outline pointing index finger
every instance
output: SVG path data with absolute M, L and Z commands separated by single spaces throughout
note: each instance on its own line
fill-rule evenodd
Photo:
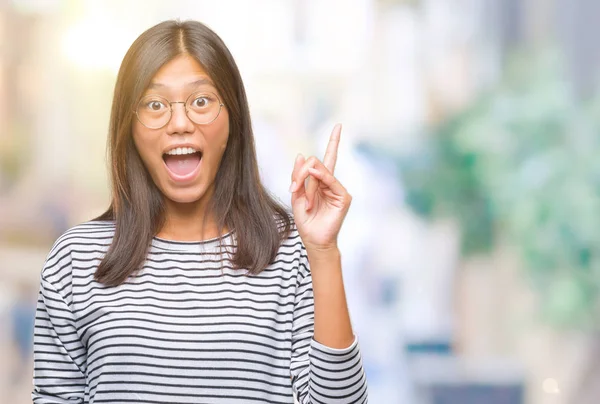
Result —
M 342 125 L 338 123 L 334 127 L 331 134 L 329 142 L 327 147 L 323 161 L 324 165 L 328 168 L 331 173 L 333 173 L 335 168 L 339 143 L 340 142 L 341 132 Z

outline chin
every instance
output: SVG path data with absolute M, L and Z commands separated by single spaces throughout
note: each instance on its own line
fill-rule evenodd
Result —
M 202 190 L 196 189 L 183 190 L 173 190 L 163 191 L 163 195 L 169 200 L 176 203 L 181 204 L 188 204 L 195 203 L 199 201 L 203 198 L 206 193 Z

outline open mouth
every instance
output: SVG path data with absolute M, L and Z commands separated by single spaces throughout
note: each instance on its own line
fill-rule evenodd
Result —
M 173 149 L 168 152 L 163 154 L 163 159 L 167 168 L 175 179 L 181 180 L 182 179 L 187 179 L 194 174 L 200 163 L 202 158 L 202 152 L 189 147 L 185 147 L 181 148 L 177 148 Z

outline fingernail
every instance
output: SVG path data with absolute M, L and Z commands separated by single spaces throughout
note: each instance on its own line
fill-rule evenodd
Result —
M 289 192 L 293 192 L 296 186 L 296 182 L 294 181 L 293 181 L 289 189 Z
M 309 206 L 309 202 L 310 201 L 306 200 L 305 205 L 305 210 L 308 210 Z

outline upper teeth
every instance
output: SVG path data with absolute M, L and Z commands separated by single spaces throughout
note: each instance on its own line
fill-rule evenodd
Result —
M 167 152 L 166 154 L 173 155 L 193 154 L 194 153 L 197 151 L 190 147 L 184 147 L 182 148 L 175 148 Z

